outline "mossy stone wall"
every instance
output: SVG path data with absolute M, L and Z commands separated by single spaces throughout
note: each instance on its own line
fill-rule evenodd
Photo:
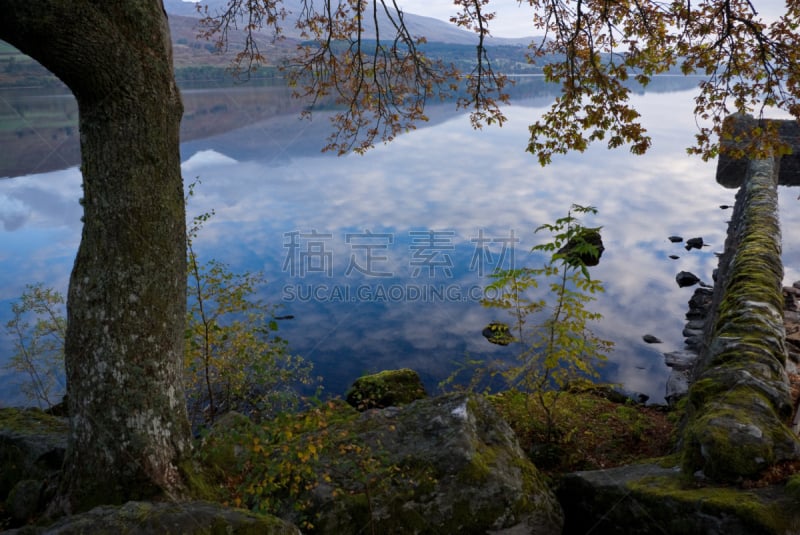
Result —
M 730 481 L 757 476 L 763 470 L 776 462 L 800 457 L 800 441 L 787 425 L 792 410 L 789 384 L 785 369 L 786 351 L 783 318 L 781 235 L 778 216 L 778 164 L 773 158 L 748 162 L 746 178 L 738 193 L 723 255 L 720 259 L 711 317 L 707 325 L 704 347 L 693 374 L 694 380 L 689 390 L 687 409 L 689 414 L 682 441 L 683 470 L 689 473 L 701 472 L 707 477 L 717 480 Z

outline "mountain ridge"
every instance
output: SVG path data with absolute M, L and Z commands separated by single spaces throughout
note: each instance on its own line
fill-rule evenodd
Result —
M 476 33 L 460 28 L 453 24 L 431 17 L 410 13 L 403 11 L 404 21 L 409 31 L 413 36 L 424 37 L 430 42 L 465 45 L 477 45 L 478 37 Z M 197 10 L 196 3 L 179 0 L 164 0 L 165 11 L 170 15 L 194 18 L 200 18 L 203 14 Z M 294 39 L 301 39 L 300 33 L 291 21 L 293 14 L 300 12 L 302 0 L 284 0 L 283 5 L 289 15 L 284 22 L 282 29 L 285 36 Z M 497 37 L 490 35 L 486 43 L 491 46 L 516 46 L 525 47 L 539 39 L 535 36 L 516 38 Z M 208 7 L 208 13 L 212 15 L 219 13 L 227 6 L 229 0 L 204 0 L 198 4 Z M 391 24 L 384 12 L 379 12 L 379 27 L 387 27 Z M 374 26 L 371 20 L 365 18 L 365 28 L 368 33 L 374 33 Z

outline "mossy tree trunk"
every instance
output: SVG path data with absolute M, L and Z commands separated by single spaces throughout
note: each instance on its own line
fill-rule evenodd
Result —
M 182 106 L 173 75 L 169 29 L 161 0 L 0 0 L 0 36 L 47 67 L 71 88 L 79 104 L 84 198 L 84 227 L 69 286 L 66 362 L 70 417 L 70 439 L 59 494 L 60 507 L 71 513 L 102 503 L 116 503 L 159 495 L 180 496 L 183 485 L 176 464 L 189 446 L 190 437 L 182 381 L 182 366 L 186 279 L 184 198 L 179 159 L 179 128 Z

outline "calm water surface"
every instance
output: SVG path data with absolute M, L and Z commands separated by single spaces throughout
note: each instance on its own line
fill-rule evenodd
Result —
M 730 211 L 718 206 L 733 204 L 734 192 L 714 183 L 715 166 L 685 154 L 695 128 L 690 90 L 633 96 L 655 143 L 649 154 L 640 157 L 596 146 L 583 153 L 558 157 L 544 170 L 525 150 L 528 127 L 548 104 L 543 96 L 518 97 L 506 111 L 509 119 L 504 127 L 472 131 L 467 117 L 444 105 L 431 110 L 431 124 L 360 156 L 337 157 L 320 153 L 328 127 L 324 115 L 303 122 L 293 112 L 275 115 L 288 102 L 268 90 L 238 89 L 187 93 L 188 122 L 195 121 L 194 139 L 182 145 L 184 181 L 201 180 L 188 206 L 189 216 L 215 210 L 195 244 L 201 258 L 225 261 L 234 271 L 262 270 L 269 282 L 259 296 L 282 306 L 278 314 L 295 316 L 280 324 L 293 352 L 313 361 L 329 395 L 340 395 L 357 375 L 389 368 L 412 367 L 420 372 L 431 392 L 464 358 L 511 359 L 513 348 L 490 345 L 479 333 L 489 321 L 508 319 L 504 312 L 482 308 L 478 298 L 492 268 L 542 264 L 543 258 L 529 249 L 547 237 L 533 234 L 533 228 L 564 215 L 572 203 L 596 206 L 599 213 L 582 222 L 603 228 L 605 253 L 591 274 L 605 283 L 606 291 L 591 307 L 604 316 L 594 331 L 617 344 L 603 377 L 662 402 L 667 371 L 660 353 L 682 348 L 683 318 L 692 289 L 676 287 L 675 273 L 687 269 L 709 283 L 722 244 Z M 65 292 L 80 233 L 80 172 L 74 167 L 0 180 L 0 321 L 8 321 L 10 302 L 23 292 L 25 284 L 39 281 Z M 800 222 L 796 191 L 781 192 L 787 282 L 800 279 L 800 251 L 791 232 Z M 22 403 L 12 374 L 0 370 L 1 402 Z M 689 252 L 666 239 L 672 234 L 703 237 L 710 247 Z M 10 341 L 0 341 L 0 364 L 8 357 Z M 247 127 L 220 128 L 231 115 Z M 641 335 L 654 334 L 664 343 L 647 346 Z M 257 112 L 251 107 L 256 96 L 263 103 Z

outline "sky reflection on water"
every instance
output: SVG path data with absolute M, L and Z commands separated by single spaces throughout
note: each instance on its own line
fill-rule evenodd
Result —
M 528 125 L 543 111 L 538 102 L 520 102 L 508 108 L 509 122 L 501 129 L 471 130 L 467 117 L 443 108 L 433 111 L 434 123 L 362 155 L 335 157 L 317 152 L 324 142 L 323 121 L 305 122 L 286 116 L 255 123 L 236 131 L 182 144 L 184 180 L 201 180 L 188 206 L 189 216 L 215 210 L 194 246 L 201 258 L 223 260 L 235 270 L 262 270 L 269 282 L 261 297 L 283 305 L 280 313 L 296 318 L 281 322 L 281 335 L 287 339 L 293 352 L 313 360 L 329 394 L 338 395 L 361 373 L 406 366 L 419 370 L 431 391 L 462 358 L 511 358 L 513 349 L 490 345 L 479 333 L 490 320 L 505 320 L 504 312 L 482 308 L 470 289 L 483 287 L 489 279 L 470 267 L 480 233 L 489 238 L 517 237 L 515 265 L 541 265 L 543 257 L 529 255 L 530 248 L 547 237 L 532 234 L 535 227 L 564 215 L 572 203 L 597 206 L 599 213 L 583 222 L 602 227 L 605 251 L 592 276 L 604 281 L 606 290 L 591 307 L 604 316 L 595 333 L 617 343 L 604 377 L 651 396 L 651 401 L 662 402 L 667 373 L 660 353 L 682 348 L 683 319 L 692 289 L 678 289 L 674 276 L 684 269 L 709 282 L 723 243 L 730 212 L 719 205 L 732 205 L 735 192 L 715 184 L 714 165 L 684 154 L 694 128 L 690 91 L 633 96 L 655 141 L 649 154 L 640 157 L 595 146 L 583 153 L 554 158 L 551 166 L 542 169 L 525 149 Z M 64 292 L 80 235 L 79 170 L 70 169 L 0 181 L 1 271 L 0 320 L 7 321 L 10 300 L 20 295 L 26 283 L 41 281 Z M 315 240 L 327 255 L 331 274 L 310 270 L 301 277 L 300 264 L 287 261 L 293 233 L 309 234 L 313 231 L 330 237 Z M 800 252 L 790 232 L 798 223 L 796 191 L 781 192 L 787 282 L 800 279 Z M 349 270 L 352 256 L 363 263 L 366 248 L 353 248 L 367 231 L 384 236 L 370 252 L 380 258 L 372 267 L 391 277 L 378 277 Z M 367 285 L 374 293 L 366 299 L 318 301 L 298 298 L 301 290 L 323 286 L 343 292 Z M 463 292 L 430 302 L 400 293 L 375 299 L 375 288 L 409 288 L 425 291 L 454 287 Z M 451 262 L 426 272 L 419 240 L 429 231 L 444 232 L 436 257 Z M 666 239 L 673 233 L 687 238 L 701 235 L 710 247 L 689 252 Z M 21 401 L 10 388 L 11 378 L 1 371 L 2 399 Z M 650 332 L 665 342 L 647 346 L 641 336 Z M 503 242 L 488 243 L 496 261 Z M 8 355 L 9 342 L 4 340 L 0 355 Z

